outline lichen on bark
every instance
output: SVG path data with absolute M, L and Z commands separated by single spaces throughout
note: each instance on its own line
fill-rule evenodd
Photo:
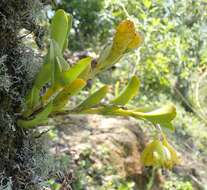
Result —
M 0 188 L 7 185 L 9 182 L 12 186 L 12 189 L 16 190 L 23 189 L 32 189 L 32 187 L 27 185 L 34 183 L 35 175 L 32 169 L 34 163 L 29 159 L 33 157 L 36 141 L 33 136 L 32 132 L 28 133 L 28 132 L 17 127 L 16 122 L 19 115 L 21 105 L 27 89 L 31 87 L 34 75 L 34 65 L 38 66 L 39 63 L 35 62 L 34 52 L 29 48 L 25 46 L 22 42 L 24 39 L 19 35 L 20 29 L 25 29 L 34 35 L 34 40 L 39 43 L 37 45 L 41 47 L 41 43 L 44 31 L 37 23 L 36 15 L 43 3 L 38 0 L 1 0 L 0 3 Z

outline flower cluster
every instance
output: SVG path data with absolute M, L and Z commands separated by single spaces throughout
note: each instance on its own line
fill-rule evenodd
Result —
M 167 168 L 171 169 L 175 164 L 179 164 L 180 163 L 180 159 L 178 154 L 174 148 L 169 144 L 164 134 L 162 134 L 162 138 L 161 140 L 157 138 L 147 145 L 143 152 L 141 156 L 141 160 L 144 166 L 154 166 Z

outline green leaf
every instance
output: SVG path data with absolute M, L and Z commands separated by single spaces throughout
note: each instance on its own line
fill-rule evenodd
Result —
M 36 114 L 34 118 L 30 120 L 23 120 L 21 119 L 17 121 L 18 126 L 25 128 L 30 128 L 43 124 L 47 123 L 49 114 L 51 113 L 53 105 L 52 106 L 52 102 L 48 104 L 44 109 L 44 110 L 37 114 Z
M 63 85 L 68 84 L 65 81 L 63 73 L 69 70 L 69 65 L 65 59 L 64 59 L 61 51 L 56 41 L 52 40 L 51 39 L 50 48 L 50 63 L 52 68 L 51 71 L 51 82 L 52 86 L 57 85 Z
M 92 67 L 91 69 L 91 64 L 87 64 L 89 65 L 82 71 L 78 77 L 79 78 L 86 80 L 90 79 L 91 78 L 90 74 L 91 74 Z
M 69 65 L 67 61 L 64 59 L 63 54 L 61 51 L 61 50 L 58 45 L 56 41 L 52 40 L 51 40 L 54 50 L 54 58 L 57 59 L 57 57 L 59 61 L 61 66 L 61 71 L 65 71 L 69 69 Z
M 35 107 L 39 104 L 40 96 L 39 94 L 41 89 L 44 85 L 50 81 L 53 83 L 54 83 L 54 71 L 53 73 L 54 67 L 54 57 L 55 59 L 54 52 L 54 47 L 52 41 L 51 42 L 49 51 L 44 60 L 44 62 L 39 71 L 35 79 L 34 84 L 32 88 L 26 97 L 26 108 L 24 111 L 23 115 L 27 115 L 28 117 L 28 113 L 30 115 Z M 53 77 L 53 81 L 52 79 Z
M 71 24 L 71 18 L 70 21 L 68 20 L 69 18 L 68 14 L 63 10 L 59 9 L 61 10 L 56 11 L 56 12 L 53 18 L 52 17 L 51 30 L 51 38 L 55 40 L 58 44 L 61 50 L 62 51 L 63 51 L 66 41 L 67 37 L 68 39 L 69 28 Z
M 91 62 L 92 58 L 91 57 L 87 57 L 87 58 L 82 59 L 76 64 L 68 70 L 64 72 L 62 72 L 62 80 L 63 84 L 68 84 L 75 80 L 88 66 Z
M 78 77 L 72 79 L 74 76 L 76 71 L 76 75 L 78 76 L 82 70 L 82 69 L 86 68 L 84 67 L 86 63 L 82 63 L 81 61 L 81 64 L 77 66 L 75 64 L 74 68 L 69 68 L 69 64 L 67 62 L 64 58 L 60 49 L 57 43 L 53 40 L 51 40 L 51 47 L 50 45 L 51 50 L 50 51 L 54 53 L 54 57 L 51 56 L 51 59 L 50 61 L 53 66 L 52 69 L 52 78 L 54 81 L 53 83 L 52 81 L 52 86 L 56 85 L 62 86 L 66 85 L 71 82 Z M 53 61 L 52 59 L 53 57 L 54 59 Z M 74 69 L 75 68 L 77 69 Z M 72 73 L 73 72 L 75 73 Z
M 113 60 L 112 58 L 110 59 L 107 58 L 111 55 L 110 54 L 112 47 L 113 44 L 111 43 L 109 44 L 107 44 L 101 52 L 99 58 L 97 62 L 98 63 L 97 66 L 98 68 L 103 69 L 103 68 L 106 69 L 105 67 L 110 66 L 108 65 L 112 65 L 119 60 L 121 56 L 117 57 L 119 58 L 115 57 Z
M 176 109 L 174 105 L 170 104 L 171 105 L 167 105 L 163 107 L 153 111 L 144 113 L 142 112 L 136 112 L 132 111 L 131 114 L 132 117 L 136 118 L 141 119 L 141 118 L 146 119 L 154 123 L 160 123 L 165 124 L 171 121 L 175 118 L 176 114 Z
M 53 101 L 53 112 L 56 112 L 62 110 L 67 103 L 69 99 L 69 97 L 70 97 L 79 92 L 86 84 L 87 83 L 83 80 L 81 79 L 77 79 L 73 81 L 73 82 L 66 86 L 64 88 L 55 98 Z
M 75 110 L 82 110 L 90 108 L 94 106 L 95 106 L 100 103 L 100 102 L 106 95 L 108 91 L 108 86 L 104 86 L 98 90 L 91 95 L 85 100 L 77 107 L 76 106 Z
M 73 16 L 67 13 L 68 19 L 68 30 L 66 39 L 64 44 L 63 51 L 68 48 L 69 39 L 67 38 L 69 38 L 69 34 L 72 26 L 72 20 L 73 18 L 71 17 Z
M 115 105 L 124 105 L 128 103 L 128 101 L 129 101 L 138 93 L 140 85 L 140 83 L 139 79 L 135 76 L 133 76 L 130 81 L 126 87 L 120 94 L 120 95 L 110 102 Z
M 56 72 L 55 57 L 56 59 L 55 50 L 55 46 L 54 46 L 55 44 L 53 40 L 52 39 L 50 43 L 49 56 L 49 63 L 51 66 L 51 81 L 52 87 L 55 83 L 55 76 Z
M 133 110 L 129 110 L 123 109 L 117 106 L 110 106 L 106 105 L 95 108 L 90 108 L 85 110 L 84 109 L 82 113 L 93 114 L 98 114 L 114 116 L 128 116 L 133 117 L 137 119 L 142 119 L 147 120 L 155 124 L 159 124 L 162 126 L 160 127 L 170 128 L 168 129 L 174 130 L 173 125 L 172 127 L 171 121 L 175 118 L 176 114 L 176 110 L 174 106 L 170 104 L 171 105 L 168 105 L 156 110 L 148 112 L 138 112 Z

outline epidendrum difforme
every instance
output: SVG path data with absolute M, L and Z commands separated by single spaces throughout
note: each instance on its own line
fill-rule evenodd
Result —
M 95 66 L 91 66 L 92 58 L 88 57 L 80 60 L 78 63 L 71 67 L 70 68 L 63 56 L 63 52 L 68 46 L 68 39 L 72 21 L 71 15 L 59 9 L 52 18 L 50 36 L 50 43 L 48 51 L 43 64 L 34 81 L 32 88 L 27 94 L 25 104 L 21 112 L 22 116 L 17 122 L 20 127 L 29 129 L 37 126 L 46 124 L 49 117 L 58 114 L 97 114 L 115 116 L 129 116 L 138 119 L 145 120 L 153 124 L 152 126 L 159 126 L 173 130 L 172 120 L 176 117 L 176 108 L 171 104 L 162 107 L 158 109 L 152 109 L 148 110 L 140 108 L 127 109 L 126 104 L 137 95 L 140 86 L 140 82 L 137 76 L 132 76 L 132 77 L 128 84 L 114 99 L 105 101 L 108 103 L 100 102 L 107 97 L 108 87 L 104 86 L 95 92 L 78 105 L 70 109 L 64 108 L 68 102 L 70 97 L 75 95 L 84 88 L 88 80 L 93 78 L 99 73 L 109 68 L 119 61 L 125 54 L 140 46 L 143 40 L 142 35 L 138 32 L 136 32 L 134 24 L 131 20 L 123 20 L 118 26 L 112 42 L 104 48 L 99 57 Z M 160 127 L 153 142 L 149 145 L 148 145 L 143 153 L 142 160 L 144 164 L 148 166 L 151 165 L 162 166 L 170 168 L 179 161 L 176 151 L 169 145 L 161 128 Z M 43 95 L 40 95 L 40 90 L 47 84 L 51 84 Z

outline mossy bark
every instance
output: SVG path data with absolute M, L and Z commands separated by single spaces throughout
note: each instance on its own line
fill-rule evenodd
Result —
M 42 34 L 42 30 L 36 23 L 35 12 L 40 3 L 38 0 L 1 0 L 0 3 L 0 188 L 9 184 L 9 182 L 12 186 L 12 189 L 16 190 L 23 189 L 32 189 L 28 184 L 34 183 L 34 178 L 32 170 L 31 172 L 32 163 L 30 160 L 32 152 L 34 139 L 31 133 L 20 128 L 15 124 L 19 115 L 21 105 L 27 89 L 31 86 L 32 80 L 28 80 L 31 71 L 28 68 L 28 64 L 34 64 L 26 58 L 34 55 L 32 51 L 26 48 L 22 43 L 23 38 L 19 35 L 19 31 L 24 28 L 35 35 L 37 42 Z

